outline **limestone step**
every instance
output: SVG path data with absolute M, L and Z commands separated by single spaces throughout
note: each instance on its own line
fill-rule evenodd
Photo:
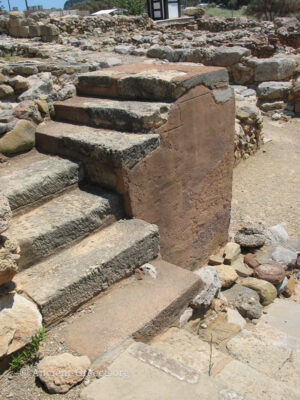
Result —
M 159 103 L 118 100 L 100 99 L 85 97 L 74 97 L 64 101 L 55 102 L 55 119 L 65 121 L 110 129 L 114 129 L 122 131 L 145 133 L 164 124 L 167 120 L 171 105 L 166 103 Z
M 77 184 L 83 179 L 83 172 L 80 163 L 56 157 L 49 157 L 34 150 L 22 156 L 16 157 L 9 162 L 1 171 L 0 182 L 0 190 L 8 199 L 12 210 L 31 204 L 59 192 L 72 185 Z
M 228 84 L 228 74 L 226 69 L 215 67 L 206 67 L 195 64 L 170 63 L 158 65 L 141 64 L 123 65 L 103 70 L 85 73 L 78 76 L 77 91 L 80 95 L 84 95 L 113 98 L 138 100 L 165 101 L 174 101 L 190 89 L 200 84 L 202 84 L 212 89 Z
M 165 328 L 173 324 L 179 317 L 194 296 L 201 290 L 203 283 L 197 275 L 189 271 L 158 259 L 149 262 L 156 268 L 156 278 L 142 274 L 142 280 L 140 275 L 135 275 L 119 283 L 101 297 L 93 304 L 91 312 L 85 312 L 79 313 L 59 331 L 58 336 L 64 340 L 64 344 L 69 348 L 80 354 L 86 354 L 94 361 L 132 336 L 137 339 L 147 341 Z M 151 256 L 151 252 L 145 253 L 137 249 L 136 254 L 132 251 L 133 261 L 128 256 L 127 261 L 131 271 L 138 265 L 142 264 L 147 257 Z M 113 269 L 123 271 L 122 262 L 115 260 Z M 117 242 L 112 235 L 113 241 L 110 247 L 110 252 L 123 251 L 112 248 Z M 150 224 L 152 235 L 157 235 Z M 138 224 L 132 220 L 130 224 Z M 107 233 L 106 241 L 110 241 Z M 157 236 L 153 236 L 157 242 Z M 101 261 L 101 257 L 98 266 Z
M 111 193 L 95 187 L 87 186 L 64 194 L 22 215 L 15 217 L 11 226 L 7 232 L 8 237 L 14 238 L 19 242 L 21 249 L 21 257 L 18 264 L 22 268 L 27 267 L 40 259 L 50 255 L 58 249 L 71 243 L 83 237 L 96 230 L 106 226 L 123 216 L 122 205 L 121 199 L 117 194 Z
M 57 321 L 74 311 L 80 306 L 116 282 L 132 274 L 136 268 L 156 257 L 159 250 L 159 236 L 157 227 L 140 220 L 131 219 L 119 221 L 104 229 L 84 239 L 79 243 L 40 263 L 17 274 L 14 280 L 17 286 L 17 290 L 29 296 L 38 306 L 43 316 L 44 322 L 48 325 Z M 115 317 L 113 313 L 117 310 L 105 309 L 109 316 L 106 320 L 101 319 L 101 326 L 110 326 L 111 322 Z M 86 346 L 92 346 L 88 338 L 89 330 L 95 330 L 95 326 L 82 325 L 81 328 L 87 331 L 84 341 Z M 134 317 L 125 313 L 124 305 L 127 300 L 124 296 L 117 305 L 124 310 L 123 318 Z
M 236 360 L 233 360 L 224 367 L 221 372 L 215 376 L 216 381 L 226 384 L 229 382 L 231 388 L 244 395 L 251 400 L 283 400 L 287 399 L 292 400 L 299 400 L 300 396 L 300 392 L 291 385 L 281 382 L 280 380 L 271 378 L 246 364 Z
M 54 121 L 47 121 L 38 126 L 36 134 L 36 145 L 42 151 L 71 157 L 88 162 L 92 160 L 95 168 L 95 161 L 117 168 L 125 165 L 131 167 L 160 145 L 160 137 L 158 134 L 150 134 L 146 135 L 140 134 L 128 134 L 116 131 L 95 128 Z
M 229 389 L 224 385 L 205 375 L 203 375 L 171 358 L 166 356 L 143 343 L 134 343 L 111 363 L 105 375 L 100 379 L 95 380 L 88 386 L 81 391 L 80 400 L 98 400 L 102 399 L 119 400 L 131 400 L 135 399 L 144 400 L 181 400 L 185 399 L 194 400 L 227 400 L 231 399 L 244 400 L 247 398 L 234 391 Z

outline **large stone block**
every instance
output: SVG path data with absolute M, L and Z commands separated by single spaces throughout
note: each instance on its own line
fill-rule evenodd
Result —
M 296 69 L 297 64 L 295 60 L 291 58 L 272 58 L 268 59 L 262 59 L 255 61 L 255 66 L 254 79 L 256 82 L 273 81 L 278 81 L 288 79 L 292 77 Z

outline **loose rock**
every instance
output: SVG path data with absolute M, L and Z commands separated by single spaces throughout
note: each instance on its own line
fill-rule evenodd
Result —
M 247 287 L 256 291 L 259 295 L 261 303 L 264 307 L 272 303 L 277 296 L 277 291 L 274 285 L 267 281 L 255 278 L 249 277 L 250 278 L 245 278 L 241 280 L 240 284 L 243 286 Z
M 219 265 L 215 267 L 217 268 L 216 269 L 220 278 L 222 282 L 222 286 L 223 288 L 227 288 L 233 285 L 234 283 L 238 278 L 238 276 L 235 270 L 232 266 L 224 265 Z
M 274 265 L 267 264 L 263 264 L 256 268 L 254 274 L 257 278 L 265 280 L 275 285 L 279 284 L 284 280 L 285 276 L 285 271 L 283 267 L 279 264 L 272 264 Z
M 38 364 L 37 373 L 38 378 L 44 383 L 49 393 L 66 393 L 75 385 L 83 381 L 86 375 L 88 369 L 91 363 L 87 356 L 76 357 L 68 353 L 64 353 L 57 356 L 50 356 L 46 357 Z
M 223 294 L 226 298 L 229 305 L 231 305 L 237 309 L 243 317 L 251 319 L 257 319 L 261 317 L 262 311 L 262 306 L 260 303 L 259 295 L 254 290 L 238 285 L 236 285 L 231 288 L 223 292 Z
M 215 297 L 219 294 L 222 284 L 217 272 L 216 268 L 212 266 L 206 266 L 194 272 L 203 280 L 204 286 L 199 294 L 195 297 L 191 303 L 192 308 L 200 309 L 209 307 Z

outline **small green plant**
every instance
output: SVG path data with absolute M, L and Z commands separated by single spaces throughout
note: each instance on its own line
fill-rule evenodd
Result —
M 10 369 L 14 372 L 18 372 L 26 363 L 33 362 L 35 361 L 41 342 L 46 338 L 47 332 L 45 326 L 41 326 L 43 327 L 33 336 L 32 335 L 31 341 L 30 343 L 26 345 L 24 349 L 18 353 L 12 356 L 12 358 L 9 364 Z

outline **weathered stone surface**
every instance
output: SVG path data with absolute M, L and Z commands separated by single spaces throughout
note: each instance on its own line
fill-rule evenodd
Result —
M 103 128 L 108 128 L 126 131 L 139 132 L 148 131 L 152 129 L 157 128 L 166 122 L 171 108 L 170 104 L 164 103 L 137 102 L 135 101 L 123 101 L 103 99 L 96 99 L 81 97 L 75 97 L 62 102 L 55 102 L 56 117 L 63 120 L 67 120 L 71 122 L 76 122 Z
M 224 369 L 220 373 L 216 375 L 215 379 L 226 384 L 230 383 L 230 387 L 251 400 L 269 400 L 273 399 L 280 400 L 286 399 L 287 397 L 291 400 L 297 400 L 299 397 L 299 392 L 293 390 L 294 389 L 275 379 L 268 377 L 260 372 L 242 362 L 235 360 L 226 365 Z
M 245 255 L 244 259 L 245 265 L 246 263 L 249 267 L 254 268 L 258 267 L 260 265 L 259 263 L 256 259 L 254 254 L 253 253 L 249 253 Z
M 51 73 L 49 72 L 44 72 L 39 74 L 30 76 L 28 79 L 30 87 L 29 89 L 24 92 L 18 97 L 19 101 L 22 101 L 27 99 L 29 100 L 37 98 L 42 95 L 46 95 L 50 93 L 52 89 L 53 85 Z
M 200 340 L 198 336 L 191 333 L 184 329 L 171 328 L 152 342 L 151 347 L 174 359 L 190 368 L 191 368 L 200 373 L 208 374 L 210 362 L 209 363 L 210 351 L 209 343 Z M 218 364 L 228 359 L 227 355 L 214 348 L 211 355 L 213 367 L 217 368 Z
M 245 264 L 243 260 L 245 256 L 241 255 L 240 256 L 236 261 L 232 263 L 232 266 L 235 270 L 237 274 L 241 277 L 245 277 L 252 276 L 253 274 L 253 269 L 251 268 L 246 264 Z
M 251 248 L 255 248 L 263 246 L 265 242 L 265 237 L 262 233 L 258 233 L 255 229 L 244 227 L 239 230 L 236 234 L 234 238 L 235 242 L 239 244 L 242 247 Z
M 275 285 L 279 284 L 284 280 L 285 276 L 285 271 L 283 267 L 279 264 L 264 264 L 257 267 L 254 272 L 255 277 L 259 278 L 260 279 L 265 280 Z
M 276 82 L 264 82 L 258 85 L 257 91 L 257 95 L 259 99 L 264 100 L 271 100 L 286 99 L 292 87 L 292 83 L 290 82 L 278 82 L 274 81 Z
M 7 239 L 5 236 L 0 237 L 0 285 L 5 284 L 12 280 L 16 273 L 17 273 L 18 269 L 17 261 L 20 257 L 19 255 L 20 249 L 16 241 Z
M 12 216 L 11 208 L 10 207 L 9 202 L 6 196 L 0 192 L 0 234 L 7 230 L 9 226 Z
M 220 313 L 217 317 L 213 322 L 209 324 L 207 328 L 200 331 L 199 334 L 200 338 L 208 342 L 212 342 L 218 344 L 223 341 L 228 339 L 237 333 L 241 330 L 241 326 L 239 324 L 233 323 L 228 322 L 226 313 Z
M 157 227 L 136 219 L 117 222 L 104 230 L 93 234 L 71 248 L 66 250 L 43 262 L 21 272 L 15 278 L 16 284 L 38 304 L 45 321 L 49 324 L 63 318 L 82 304 L 106 289 L 114 283 L 134 273 L 135 269 L 155 258 L 159 250 L 159 237 Z M 52 268 L 51 265 L 56 265 L 55 274 Z M 45 279 L 48 284 L 44 285 Z
M 229 265 L 237 259 L 241 252 L 241 250 L 239 244 L 232 242 L 230 242 L 226 244 L 224 251 L 224 264 L 225 264 Z
M 264 230 L 264 234 L 267 240 L 267 243 L 274 243 L 285 242 L 289 240 L 289 236 L 284 227 L 280 224 L 268 228 L 265 232 Z
M 204 15 L 205 12 L 203 8 L 199 7 L 187 7 L 183 10 L 183 14 L 188 16 L 192 16 L 198 18 Z
M 0 84 L 0 99 L 6 99 L 10 98 L 14 96 L 14 91 L 12 87 L 8 85 L 2 84 Z
M 13 210 L 39 200 L 45 196 L 49 196 L 65 188 L 81 181 L 83 177 L 83 172 L 79 163 L 65 159 L 59 159 L 55 157 L 44 156 L 35 152 L 29 153 L 20 160 L 9 165 L 3 171 L 0 178 L 0 189 L 7 198 L 11 207 Z
M 10 82 L 11 85 L 14 89 L 16 93 L 22 92 L 29 89 L 30 84 L 28 79 L 20 75 L 17 75 L 11 79 Z
M 222 256 L 218 255 L 213 255 L 209 257 L 208 264 L 213 266 L 215 265 L 219 265 L 224 263 L 224 258 Z
M 274 300 L 277 296 L 277 291 L 274 285 L 267 281 L 255 278 L 249 277 L 241 280 L 240 285 L 247 287 L 254 290 L 259 294 L 260 300 L 263 306 L 266 306 L 273 302 Z
M 92 161 L 91 164 L 92 171 L 95 171 L 95 163 L 107 164 L 113 168 L 124 166 L 132 167 L 160 145 L 160 137 L 156 134 L 149 134 L 145 135 L 137 134 L 128 134 L 121 132 L 102 129 L 98 129 L 84 126 L 77 126 L 55 121 L 48 121 L 39 125 L 37 129 L 37 145 L 39 149 L 85 161 L 87 154 Z M 100 182 L 101 174 L 99 174 L 97 183 L 104 184 L 108 187 L 108 182 Z M 97 180 L 94 176 L 93 181 Z
M 273 250 L 272 254 L 272 258 L 279 263 L 286 269 L 289 267 L 295 266 L 296 265 L 297 253 L 296 251 L 290 250 L 282 246 L 278 246 Z
M 218 265 L 214 268 L 216 268 L 218 274 L 220 279 L 221 279 L 222 285 L 223 288 L 227 288 L 233 285 L 234 283 L 238 278 L 238 276 L 234 268 L 234 267 L 227 265 Z
M 53 253 L 59 248 L 71 243 L 75 240 L 85 236 L 97 229 L 101 229 L 117 219 L 123 216 L 123 212 L 120 198 L 117 194 L 108 192 L 92 186 L 87 187 L 62 194 L 28 213 L 15 217 L 15 223 L 9 228 L 8 233 L 11 237 L 17 240 L 21 248 L 21 257 L 19 261 L 20 267 L 26 267 L 39 260 Z
M 6 295 L 0 296 L 0 357 L 8 355 L 18 350 L 28 343 L 33 335 L 35 335 L 42 325 L 42 317 L 36 305 L 25 298 L 17 294 L 8 294 Z
M 228 304 L 234 306 L 240 313 L 240 314 L 246 318 L 252 319 L 256 319 L 260 317 L 262 312 L 262 307 L 260 303 L 259 295 L 254 290 L 238 285 L 236 285 L 231 288 L 223 292 L 223 295 L 227 298 Z
M 222 46 L 215 48 L 214 51 L 212 58 L 212 65 L 225 67 L 230 66 L 239 62 L 241 58 L 245 56 L 248 56 L 252 53 L 248 49 L 243 47 L 237 46 L 229 47 Z
M 0 153 L 9 154 L 13 154 L 26 151 L 32 149 L 35 144 L 35 133 L 36 127 L 33 123 L 26 120 L 19 120 L 11 131 L 5 134 L 0 140 Z
M 289 297 L 291 297 L 295 289 L 295 283 L 296 285 L 295 279 L 296 278 L 292 275 L 288 280 L 287 286 L 284 288 L 283 292 L 284 296 Z
M 239 325 L 242 330 L 246 325 L 246 321 L 236 309 L 227 308 L 226 313 L 227 311 L 227 320 L 229 324 L 232 324 Z
M 56 356 L 47 356 L 41 361 L 39 363 L 37 367 L 37 375 L 46 387 L 49 393 L 66 393 L 75 385 L 81 382 L 85 377 L 91 362 L 87 356 L 76 357 L 68 353 L 64 353 Z
M 296 61 L 291 58 L 285 58 L 277 57 L 279 58 L 262 59 L 255 61 L 255 67 L 254 78 L 256 82 L 273 81 L 278 81 L 287 79 L 291 78 L 296 68 Z
M 200 292 L 193 300 L 191 304 L 192 308 L 206 308 L 210 306 L 213 300 L 219 293 L 222 286 L 222 283 L 217 272 L 216 268 L 212 266 L 206 266 L 194 272 L 202 279 L 204 285 Z

